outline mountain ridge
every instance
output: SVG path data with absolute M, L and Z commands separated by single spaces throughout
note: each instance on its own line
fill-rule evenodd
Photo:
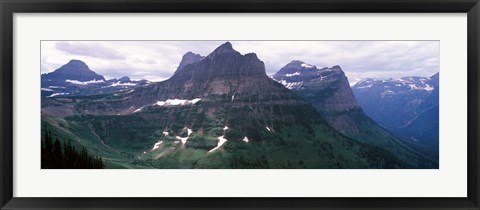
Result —
M 204 58 L 179 68 L 171 78 L 122 93 L 76 97 L 48 98 L 42 101 L 42 123 L 55 128 L 64 135 L 83 141 L 87 141 L 110 152 L 104 154 L 107 160 L 120 164 L 124 167 L 139 166 L 157 168 L 411 168 L 436 167 L 429 160 L 412 152 L 389 152 L 377 146 L 355 141 L 335 130 L 309 102 L 266 75 L 264 63 L 253 53 L 243 55 L 233 49 L 231 43 L 226 42 Z M 56 116 L 52 109 L 72 111 L 66 115 Z
M 352 87 L 357 98 L 367 114 L 382 126 L 394 133 L 402 137 L 406 140 L 435 147 L 434 149 L 438 154 L 438 138 L 430 138 L 429 136 L 438 136 L 438 116 L 439 94 L 439 72 L 429 77 L 420 77 L 418 76 L 404 77 L 397 79 L 364 79 Z M 427 124 L 428 126 L 417 124 L 417 126 L 410 126 L 408 125 L 421 116 L 424 112 L 428 112 L 423 116 L 421 121 L 425 123 L 425 116 L 430 116 L 432 122 Z

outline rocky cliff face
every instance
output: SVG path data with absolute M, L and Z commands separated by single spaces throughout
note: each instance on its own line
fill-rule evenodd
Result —
M 187 60 L 192 61 L 187 54 L 182 61 L 185 65 L 176 71 L 172 77 L 165 81 L 155 83 L 126 92 L 119 93 L 104 97 L 92 98 L 78 103 L 72 101 L 53 107 L 43 108 L 50 113 L 64 113 L 73 114 L 69 110 L 73 107 L 75 114 L 122 116 L 130 115 L 139 116 L 149 122 L 162 122 L 156 125 L 168 130 L 187 127 L 196 130 L 201 133 L 210 132 L 212 128 L 222 128 L 226 126 L 236 130 L 240 135 L 247 136 L 250 141 L 264 141 L 266 133 L 282 130 L 286 125 L 295 124 L 307 125 L 319 123 L 325 125 L 323 119 L 319 114 L 310 104 L 267 76 L 265 72 L 264 63 L 253 53 L 243 55 L 233 49 L 231 44 L 227 42 L 220 46 L 207 56 L 189 64 Z
M 394 136 L 381 127 L 365 114 L 357 101 L 351 88 L 350 88 L 348 80 L 340 66 L 334 66 L 330 68 L 323 67 L 319 68 L 313 65 L 300 61 L 292 61 L 276 73 L 272 78 L 305 99 L 312 104 L 326 121 L 330 125 L 336 130 L 353 139 L 383 148 L 394 153 L 407 153 L 412 152 L 400 139 Z
M 275 80 L 284 85 L 303 97 L 312 104 L 326 119 L 330 125 L 346 134 L 354 134 L 358 133 L 358 122 L 350 116 L 351 112 L 362 112 L 360 107 L 357 102 L 349 85 L 348 80 L 340 66 L 317 68 L 316 66 L 297 60 L 291 62 L 277 72 L 273 77 Z
M 236 104 L 272 103 L 281 104 L 307 104 L 304 100 L 294 94 L 286 88 L 266 76 L 264 63 L 258 59 L 254 53 L 243 55 L 233 49 L 231 44 L 227 42 L 216 49 L 210 54 L 204 58 L 196 62 L 186 65 L 182 68 L 177 70 L 172 77 L 167 80 L 139 88 L 119 98 L 120 102 L 117 103 L 113 102 L 100 101 L 93 103 L 87 103 L 78 108 L 79 112 L 83 110 L 89 110 L 88 114 L 125 114 L 132 113 L 136 110 L 145 107 L 151 106 L 159 101 L 164 101 L 176 99 L 183 100 L 192 100 L 198 98 L 204 102 L 208 101 L 217 103 L 224 102 Z M 99 110 L 98 105 L 104 103 L 114 103 Z
M 220 116 L 229 113 L 224 120 L 225 124 L 235 123 L 242 127 L 260 128 L 265 130 L 267 126 L 273 131 L 275 122 L 308 121 L 317 117 L 316 121 L 323 121 L 315 109 L 304 100 L 294 94 L 286 88 L 266 76 L 264 64 L 254 53 L 243 55 L 233 49 L 231 44 L 227 42 L 216 49 L 206 57 L 193 63 L 187 64 L 182 68 L 178 69 L 170 79 L 139 88 L 127 93 L 120 94 L 113 100 L 103 98 L 76 105 L 76 110 L 82 114 L 110 115 L 140 113 L 150 109 L 168 107 L 176 103 L 183 105 L 189 105 L 202 104 L 201 112 L 205 112 L 206 117 Z M 310 113 L 310 116 L 298 113 L 301 112 Z M 199 122 L 192 118 L 191 122 Z M 298 119 L 301 115 L 304 119 Z

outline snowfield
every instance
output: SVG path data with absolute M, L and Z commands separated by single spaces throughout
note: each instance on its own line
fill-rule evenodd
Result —
M 64 81 L 66 82 L 78 85 L 86 85 L 90 84 L 101 83 L 106 82 L 102 80 L 92 80 L 83 82 L 76 80 L 71 80 L 67 79 L 67 80 Z

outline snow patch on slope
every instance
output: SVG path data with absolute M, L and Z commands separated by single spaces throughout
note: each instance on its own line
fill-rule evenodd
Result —
M 297 72 L 291 74 L 287 74 L 284 76 L 288 77 L 291 77 L 300 75 L 300 73 L 298 70 Z
M 218 142 L 217 146 L 209 151 L 207 152 L 210 153 L 216 150 L 222 146 L 226 141 L 227 143 L 227 139 L 224 138 L 224 136 L 219 136 L 221 137 L 218 137 L 219 142 Z
M 105 81 L 101 80 L 94 80 L 96 79 L 92 80 L 83 82 L 81 81 L 75 80 L 71 80 L 68 79 L 64 81 L 66 82 L 78 85 L 85 85 L 98 83 L 102 83 Z
M 153 105 L 164 106 L 172 106 L 185 105 L 196 104 L 199 100 L 200 102 L 201 98 L 196 98 L 191 100 L 175 99 L 168 99 L 165 101 L 158 101 Z
M 158 141 L 158 142 L 154 144 L 153 148 L 150 150 L 152 151 L 159 148 L 160 146 L 163 142 L 164 141 Z
M 142 107 L 137 109 L 132 113 L 135 113 L 140 111 L 145 107 Z
M 188 137 L 184 137 L 176 136 L 176 139 L 180 140 L 184 146 L 186 144 L 189 137 L 187 136 Z
M 63 95 L 69 95 L 69 93 L 54 93 L 51 95 L 47 97 L 53 97 Z
M 288 82 L 285 80 L 279 80 L 281 81 L 276 81 L 282 84 L 284 86 L 289 89 L 293 89 L 296 88 L 294 89 L 301 87 L 303 85 L 303 81 L 297 82 Z
M 127 83 L 122 83 L 119 81 L 117 82 L 112 84 L 106 87 L 110 87 L 123 86 L 134 86 L 136 85 L 135 83 L 131 83 L 125 82 Z
M 306 63 L 302 63 L 301 66 L 305 68 L 313 68 L 315 67 L 311 65 Z

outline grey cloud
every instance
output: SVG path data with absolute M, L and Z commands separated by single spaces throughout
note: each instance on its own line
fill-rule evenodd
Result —
M 306 41 L 231 41 L 234 48 L 243 53 L 255 52 L 265 64 L 268 75 L 273 74 L 292 60 L 301 60 L 316 66 L 327 66 L 340 65 L 352 81 L 368 77 L 376 77 L 429 76 L 439 71 L 439 42 L 433 41 Z M 171 76 L 185 53 L 189 51 L 205 56 L 226 41 L 100 41 L 98 42 L 57 42 L 55 45 L 58 51 L 52 52 L 51 58 L 60 57 L 74 57 L 80 54 L 94 60 L 94 70 L 108 77 L 128 76 L 139 79 L 144 78 L 167 78 Z M 54 58 L 48 60 L 54 63 Z
M 63 51 L 72 55 L 88 56 L 100 58 L 111 59 L 119 59 L 124 60 L 126 57 L 115 50 L 116 49 L 106 47 L 98 42 L 85 42 L 79 41 L 81 42 L 57 42 L 55 45 L 56 49 Z

